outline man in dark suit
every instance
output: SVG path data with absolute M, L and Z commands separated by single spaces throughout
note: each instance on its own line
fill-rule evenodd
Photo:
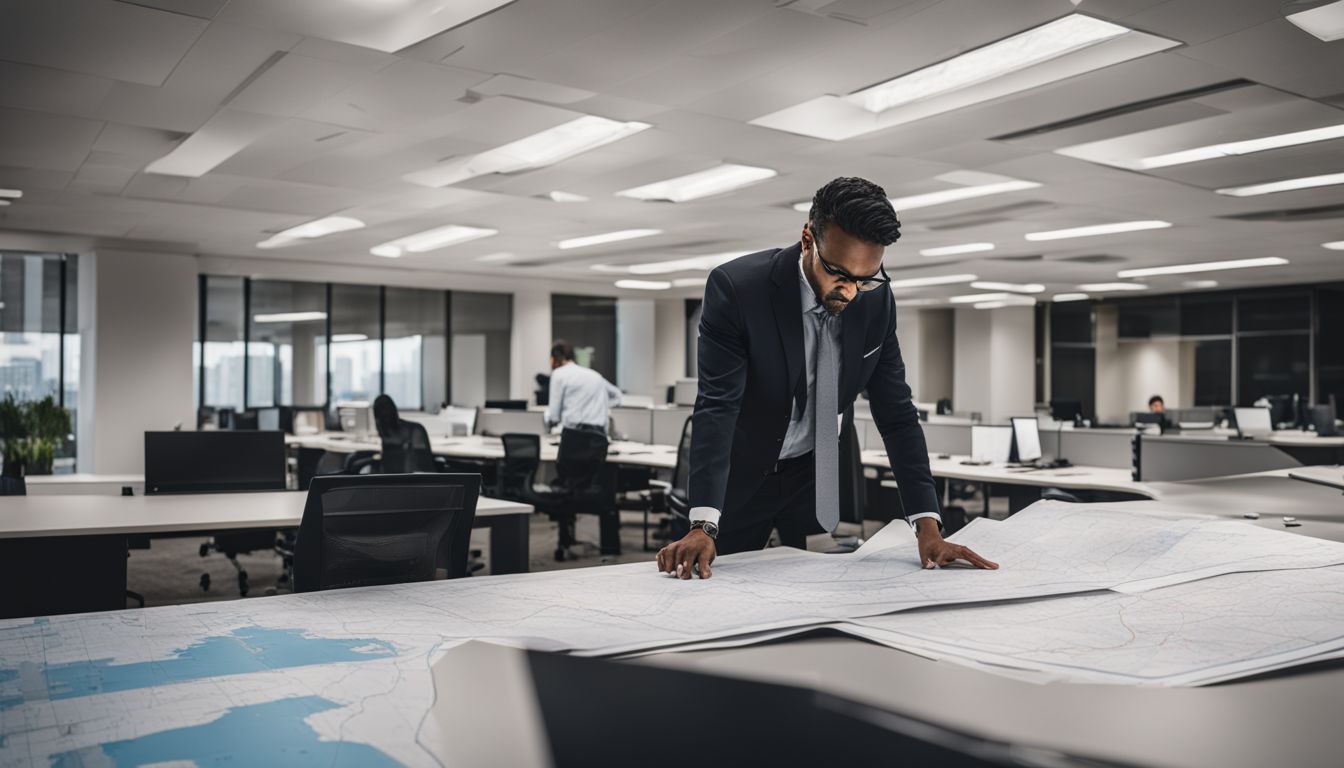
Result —
M 897 341 L 895 304 L 882 263 L 885 247 L 899 238 L 899 222 L 882 187 L 860 178 L 838 178 L 818 190 L 798 244 L 745 256 L 714 269 L 706 285 L 699 339 L 699 390 L 693 418 L 689 487 L 692 529 L 684 538 L 665 547 L 656 555 L 660 570 L 688 580 L 694 573 L 708 579 L 715 555 L 764 548 L 773 528 L 786 546 L 804 547 L 806 535 L 835 529 L 839 510 L 838 417 L 866 389 L 875 423 L 883 438 L 908 521 L 916 529 L 920 559 L 928 569 L 962 559 L 979 568 L 998 567 L 966 548 L 942 539 L 939 499 L 929 467 L 927 450 Z

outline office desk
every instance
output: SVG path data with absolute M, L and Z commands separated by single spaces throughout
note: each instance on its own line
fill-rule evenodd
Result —
M 26 477 L 27 494 L 31 496 L 44 495 L 120 495 L 123 487 L 131 487 L 135 495 L 142 495 L 144 491 L 144 475 L 121 474 L 123 475 L 75 473 L 60 475 L 38 475 Z
M 608 463 L 657 469 L 674 469 L 676 461 L 677 446 L 647 444 L 624 441 L 613 441 L 609 446 Z M 471 436 L 467 437 L 431 437 L 431 448 L 436 455 L 450 458 L 478 460 L 498 460 L 504 458 L 503 446 L 498 437 Z M 328 435 L 287 437 L 287 445 L 318 449 L 336 453 L 351 453 L 357 451 L 381 451 L 381 443 L 376 440 L 365 440 Z M 541 441 L 541 461 L 554 462 L 558 453 L 558 437 L 542 436 Z
M 0 591 L 0 615 L 9 616 L 120 608 L 125 607 L 127 535 L 183 535 L 198 532 L 295 528 L 300 524 L 307 496 L 305 492 L 276 491 L 248 493 L 132 496 L 92 495 L 7 497 L 0 507 L 0 583 L 12 586 Z M 489 528 L 492 573 L 526 572 L 528 566 L 530 505 L 481 497 L 472 526 Z M 30 610 L 21 602 L 33 596 L 31 590 L 13 589 L 36 578 L 43 580 L 41 592 L 53 598 L 53 603 Z

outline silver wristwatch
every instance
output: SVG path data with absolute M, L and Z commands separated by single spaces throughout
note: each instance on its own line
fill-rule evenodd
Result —
M 712 540 L 716 540 L 719 532 L 719 527 L 715 523 L 705 520 L 692 521 L 689 528 L 702 530 Z

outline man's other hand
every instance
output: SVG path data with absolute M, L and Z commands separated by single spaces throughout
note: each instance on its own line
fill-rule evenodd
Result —
M 670 543 L 658 551 L 656 558 L 660 573 L 667 573 L 682 579 L 689 580 L 697 573 L 703 580 L 711 577 L 710 565 L 716 557 L 715 541 L 700 529 L 695 529 L 678 541 Z
M 965 546 L 948 542 L 942 538 L 936 521 L 932 518 L 922 518 L 916 522 L 918 547 L 921 562 L 924 568 L 931 569 L 943 566 L 958 560 L 964 561 L 977 568 L 984 569 L 998 569 L 997 564 L 982 557 Z

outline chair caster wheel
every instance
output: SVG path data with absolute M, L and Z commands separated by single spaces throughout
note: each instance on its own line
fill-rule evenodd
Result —
M 557 548 L 554 553 L 554 557 L 556 561 L 560 562 L 564 562 L 567 558 L 567 553 L 565 549 L 561 548 Z
M 211 581 L 209 573 L 203 573 L 200 578 L 199 583 L 202 591 L 209 591 Z
M 249 589 L 248 577 L 246 572 L 240 572 L 238 576 L 238 584 L 240 596 L 245 597 L 247 596 Z

